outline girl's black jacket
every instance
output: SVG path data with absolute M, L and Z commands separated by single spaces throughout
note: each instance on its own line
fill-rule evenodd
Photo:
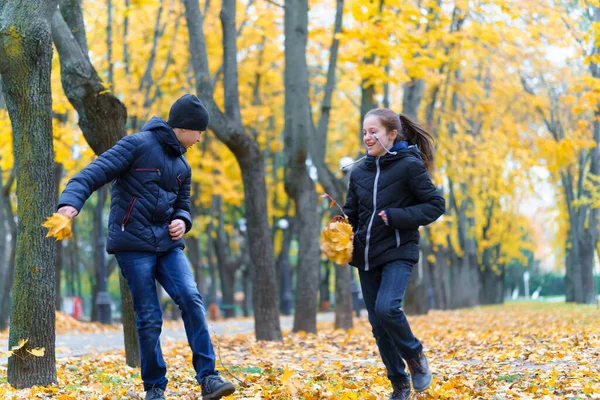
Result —
M 410 146 L 379 157 L 367 156 L 365 161 L 352 170 L 346 202 L 343 208 L 354 231 L 354 250 L 351 265 L 364 270 L 369 270 L 397 260 L 403 260 L 417 264 L 419 257 L 419 227 L 430 224 L 439 218 L 445 211 L 445 200 L 433 184 L 426 170 L 417 146 Z M 386 212 L 389 224 L 385 225 L 379 214 L 382 210 Z

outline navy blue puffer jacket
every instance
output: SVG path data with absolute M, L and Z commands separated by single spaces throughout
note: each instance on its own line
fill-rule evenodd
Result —
M 398 260 L 406 261 L 416 264 L 419 258 L 419 227 L 432 223 L 445 212 L 445 200 L 433 184 L 425 169 L 420 152 L 415 145 L 403 149 L 391 148 L 397 154 L 389 154 L 379 157 L 367 156 L 365 161 L 352 170 L 344 212 L 348 217 L 354 232 L 354 245 L 353 258 L 350 264 L 364 270 L 370 270 Z M 384 210 L 388 218 L 387 226 L 378 214 Z
M 168 226 L 174 218 L 184 220 L 188 232 L 192 225 L 190 209 L 191 168 L 183 156 L 186 150 L 180 143 L 171 127 L 162 118 L 154 117 L 142 128 L 142 132 L 126 136 L 111 148 L 102 154 L 69 181 L 59 200 L 59 208 L 68 205 L 80 210 L 91 194 L 105 184 L 112 181 L 112 198 L 110 211 L 107 247 L 109 253 L 125 251 L 160 252 L 184 246 L 183 238 L 174 242 L 169 233 Z

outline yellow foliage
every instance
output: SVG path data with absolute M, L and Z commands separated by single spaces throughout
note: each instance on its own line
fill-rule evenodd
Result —
M 345 218 L 340 216 L 335 216 L 323 230 L 321 234 L 321 249 L 328 258 L 339 265 L 345 265 L 352 259 L 353 245 L 352 236 L 353 238 L 353 231 L 351 226 Z
M 52 216 L 47 218 L 43 225 L 45 227 L 49 229 L 47 237 L 55 237 L 57 241 L 72 237 L 71 218 L 55 212 Z

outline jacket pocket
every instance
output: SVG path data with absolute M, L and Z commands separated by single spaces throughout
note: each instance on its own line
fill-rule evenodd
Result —
M 122 229 L 120 230 L 124 231 L 126 226 L 130 219 L 131 214 L 133 210 L 135 204 L 137 200 L 137 196 L 133 196 L 128 205 L 128 207 L 122 221 Z
M 157 173 L 160 178 L 161 174 L 161 173 L 159 169 L 157 168 L 136 168 L 135 171 L 140 172 L 152 172 Z
M 395 231 L 396 242 L 396 246 L 397 248 L 400 247 L 401 242 L 400 233 L 399 235 L 399 231 L 397 228 Z

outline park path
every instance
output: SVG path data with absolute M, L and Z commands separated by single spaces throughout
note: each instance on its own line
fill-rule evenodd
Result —
M 123 349 L 124 346 L 122 330 L 104 333 L 64 334 L 56 336 L 56 354 L 57 358 L 68 357 L 77 357 L 94 353 Z M 209 329 L 211 334 L 226 335 L 248 334 L 254 332 L 254 320 L 248 319 L 235 319 L 220 321 L 209 321 Z M 164 327 L 161 336 L 161 343 L 181 341 L 187 341 L 183 325 L 175 328 L 170 326 Z M 293 316 L 281 316 L 281 330 L 291 330 L 293 323 Z M 334 312 L 328 312 L 326 313 L 319 313 L 317 316 L 317 322 L 334 322 Z M 8 345 L 8 339 L 4 339 L 0 348 L 6 349 Z M 7 357 L 0 357 L 0 365 L 7 364 Z

